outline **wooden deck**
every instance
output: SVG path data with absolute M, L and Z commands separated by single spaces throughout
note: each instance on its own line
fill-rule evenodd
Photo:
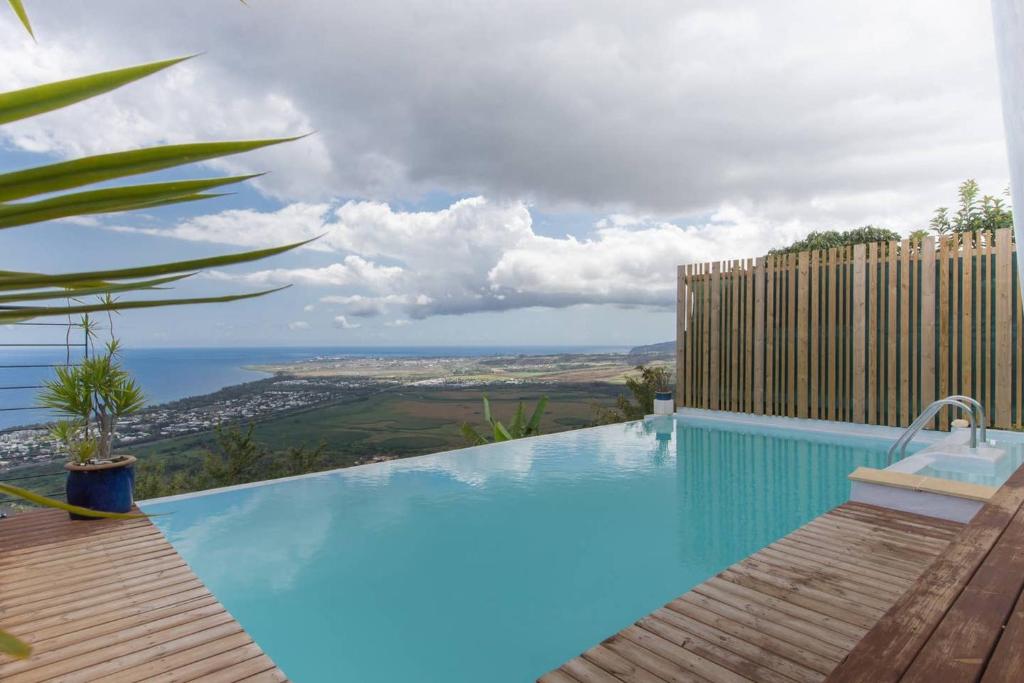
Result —
M 981 681 L 987 683 L 1024 680 L 1024 500 L 1024 468 L 1018 470 L 985 506 L 907 594 L 903 596 L 828 678 L 833 683 L 868 681 L 875 683 L 898 681 L 933 682 Z
M 147 520 L 70 522 L 64 512 L 50 510 L 30 512 L 0 521 L 0 626 L 34 646 L 30 660 L 14 661 L 0 656 L 0 679 L 6 683 L 103 681 L 109 683 L 207 681 L 213 683 L 285 681 L 284 675 L 199 580 L 159 531 Z
M 539 679 L 543 683 L 673 683 L 683 681 L 764 682 L 823 681 L 955 538 L 963 525 L 856 503 L 844 504 L 724 571 Z M 874 677 L 848 679 L 875 683 Z

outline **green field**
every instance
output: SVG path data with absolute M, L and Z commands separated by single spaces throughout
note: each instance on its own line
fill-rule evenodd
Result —
M 359 400 L 339 402 L 258 422 L 253 435 L 272 452 L 300 446 L 314 448 L 322 443 L 328 464 L 332 467 L 343 467 L 385 458 L 406 457 L 467 446 L 458 428 L 465 421 L 480 429 L 482 422 L 481 389 L 403 387 L 386 390 Z M 545 433 L 593 425 L 594 405 L 609 406 L 623 389 L 605 384 L 581 385 L 546 385 L 500 385 L 487 388 L 495 415 L 506 422 L 510 420 L 519 401 L 523 401 L 529 411 L 541 395 L 549 395 L 550 403 L 541 427 Z M 131 452 L 144 461 L 160 459 L 169 472 L 192 466 L 215 438 L 210 431 L 133 446 Z
M 542 423 L 542 433 L 550 433 L 594 425 L 595 406 L 610 407 L 624 388 L 604 383 L 582 384 L 554 384 L 544 383 L 465 388 L 427 387 L 394 387 L 302 411 L 283 414 L 254 423 L 254 439 L 269 451 L 270 463 L 278 462 L 288 449 L 299 447 L 313 449 L 323 445 L 323 460 L 319 469 L 330 469 L 461 448 L 468 446 L 460 431 L 460 425 L 467 421 L 484 434 L 481 397 L 485 391 L 490 398 L 494 415 L 505 423 L 510 422 L 520 400 L 530 412 L 540 396 L 548 395 L 550 402 Z M 210 431 L 138 444 L 120 450 L 140 457 L 140 473 L 158 463 L 166 476 L 193 473 L 200 469 L 205 455 L 216 443 L 216 433 Z M 61 497 L 65 473 L 58 462 L 20 467 L 15 474 L 28 478 L 23 485 L 45 495 Z M 11 507 L 13 502 L 0 497 L 0 509 Z

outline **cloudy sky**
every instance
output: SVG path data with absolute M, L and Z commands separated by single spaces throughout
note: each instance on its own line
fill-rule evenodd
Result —
M 0 129 L 0 169 L 160 143 L 314 133 L 298 142 L 162 176 L 199 177 L 209 173 L 269 171 L 229 197 L 175 208 L 4 231 L 2 267 L 15 270 L 78 269 L 199 256 L 325 235 L 309 248 L 262 263 L 210 273 L 179 288 L 182 293 L 231 292 L 292 282 L 288 291 L 241 304 L 125 314 L 118 330 L 133 345 L 280 345 L 564 344 L 627 345 L 672 339 L 676 264 L 757 255 L 815 229 L 877 224 L 905 232 L 925 226 L 934 207 L 952 203 L 958 182 L 974 176 L 990 194 L 1007 186 L 1007 170 L 988 0 L 711 1 L 497 0 L 270 1 L 198 0 L 85 0 L 58 2 L 27 1 L 39 42 L 31 41 L 10 14 L 0 13 L 0 91 L 183 54 L 203 54 L 166 72 L 86 103 Z

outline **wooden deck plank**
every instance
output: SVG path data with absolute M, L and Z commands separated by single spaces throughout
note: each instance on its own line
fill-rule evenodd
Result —
M 952 541 L 962 525 L 904 513 L 896 513 L 862 504 L 845 504 L 725 570 L 578 657 L 621 681 L 821 681 L 827 676 Z M 577 671 L 564 665 L 557 670 L 578 679 Z M 557 681 L 552 672 L 539 680 Z
M 747 642 L 726 630 L 719 629 L 689 617 L 684 614 L 663 607 L 637 622 L 643 628 L 656 631 L 664 637 L 724 666 L 737 673 L 753 680 L 766 681 L 780 678 L 799 681 L 815 681 L 821 678 L 820 673 L 791 660 Z
M 876 683 L 901 680 L 934 681 L 977 680 L 983 673 L 993 649 L 1000 650 L 1004 626 L 1012 617 L 1012 609 L 1019 603 L 1024 576 L 1024 474 L 1023 467 L 1017 471 L 939 556 L 909 591 L 903 595 L 830 676 L 829 681 L 837 682 L 870 680 Z M 1012 654 L 1014 645 L 1007 645 L 1001 652 Z
M 39 681 L 171 681 L 204 680 L 234 683 L 245 680 L 283 680 L 287 679 L 200 581 L 149 520 L 73 522 L 61 511 L 47 510 L 28 512 L 0 522 L 0 623 L 34 647 L 30 659 L 15 661 L 0 656 L 0 680 L 13 683 Z

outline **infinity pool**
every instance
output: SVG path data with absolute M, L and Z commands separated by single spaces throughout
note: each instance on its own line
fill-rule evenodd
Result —
M 857 466 L 883 466 L 888 441 L 813 437 L 799 432 L 730 431 L 716 424 L 671 419 L 606 426 L 359 467 L 282 481 L 143 503 L 146 513 L 171 513 L 154 520 L 193 569 L 273 659 L 294 681 L 394 682 L 398 681 L 521 682 L 536 678 L 738 560 L 848 499 L 847 474 Z

